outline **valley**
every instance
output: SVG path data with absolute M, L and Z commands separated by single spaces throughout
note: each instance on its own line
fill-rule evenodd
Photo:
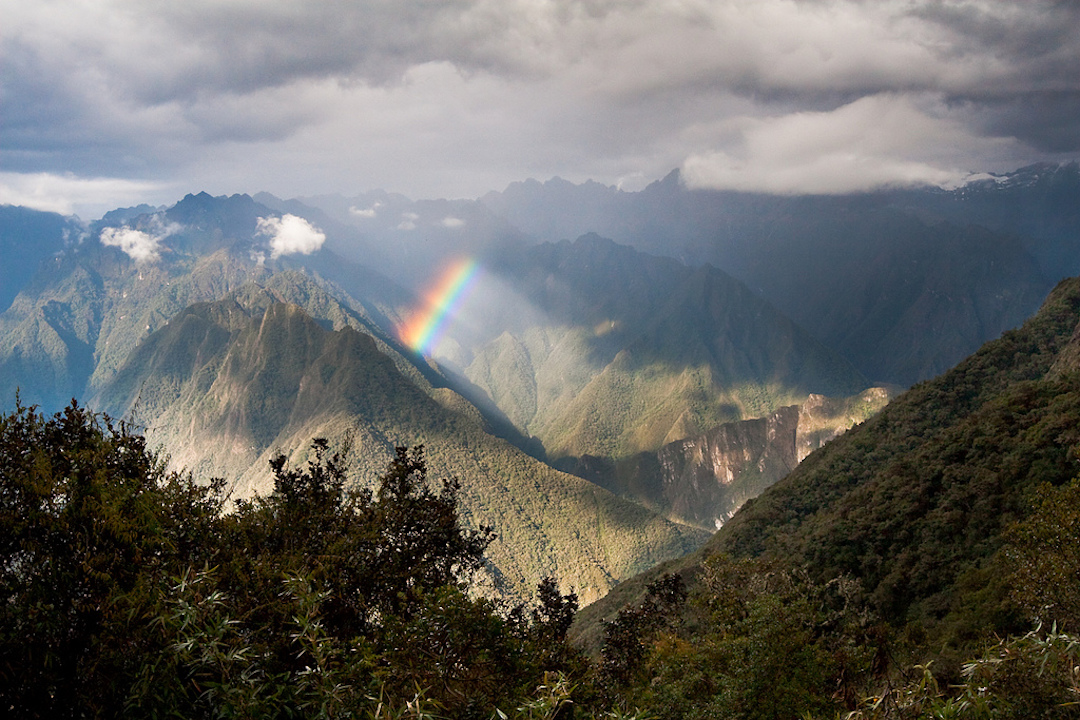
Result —
M 139 430 L 171 470 L 189 472 L 200 487 L 218 487 L 235 508 L 251 508 L 281 489 L 276 461 L 315 468 L 323 451 L 342 453 L 348 486 L 373 493 L 402 448 L 422 448 L 431 479 L 458 479 L 457 516 L 468 533 L 496 528 L 470 592 L 503 603 L 528 602 L 546 581 L 583 603 L 572 636 L 594 652 L 615 652 L 611 631 L 656 600 L 665 572 L 676 572 L 692 597 L 718 597 L 722 573 L 750 573 L 743 579 L 786 577 L 811 596 L 839 578 L 857 578 L 859 606 L 887 626 L 940 634 L 946 664 L 990 631 L 1021 632 L 1022 611 L 1006 590 L 1011 538 L 1043 482 L 1062 488 L 1074 474 L 1076 329 L 1080 323 L 1075 280 L 1051 283 L 1052 274 L 1080 269 L 1069 240 L 1080 236 L 1080 223 L 1063 197 L 1080 199 L 1074 165 L 1051 170 L 1024 169 L 1000 181 L 956 191 L 903 191 L 835 198 L 783 198 L 686 190 L 674 174 L 635 194 L 591 184 L 528 181 L 472 201 L 416 201 L 379 192 L 357 198 L 188 195 L 172 206 L 117 209 L 87 227 L 56 215 L 6 207 L 3 222 L 6 300 L 0 319 L 0 390 L 14 403 L 57 412 L 73 399 Z M 658 630 L 635 626 L 646 644 L 694 637 L 683 610 L 671 606 Z M 1042 197 L 1043 222 L 1025 222 L 1008 204 L 1032 203 Z M 622 674 L 626 697 L 656 700 Z

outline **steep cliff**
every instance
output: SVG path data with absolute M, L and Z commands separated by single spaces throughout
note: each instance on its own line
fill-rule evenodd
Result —
M 654 453 L 642 453 L 617 461 L 586 455 L 565 466 L 569 470 L 625 497 L 631 498 L 677 521 L 709 529 L 718 528 L 731 517 L 740 506 L 789 473 L 811 452 L 877 412 L 889 401 L 890 393 L 884 388 L 871 388 L 858 395 L 841 399 L 811 394 L 803 404 L 783 407 L 765 417 L 718 425 L 705 433 L 667 444 Z

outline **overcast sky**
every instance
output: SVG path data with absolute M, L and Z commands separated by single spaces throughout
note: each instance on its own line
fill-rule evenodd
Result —
M 527 177 L 598 181 L 634 190 L 678 167 L 693 185 L 779 192 L 844 192 L 900 183 L 960 184 L 970 173 L 1009 170 L 1037 160 L 1069 160 L 1080 156 L 1080 0 L 880 0 L 4 0 L 0 2 L 0 201 L 95 216 L 109 208 L 138 202 L 171 203 L 187 192 L 270 192 L 286 197 L 338 192 L 349 195 L 381 187 L 417 198 L 473 197 Z

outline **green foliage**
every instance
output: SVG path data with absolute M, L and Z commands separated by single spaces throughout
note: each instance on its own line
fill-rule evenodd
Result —
M 798 468 L 762 496 L 748 503 L 716 536 L 711 549 L 741 556 L 764 555 L 807 567 L 814 578 L 825 580 L 847 573 L 860 579 L 874 608 L 892 623 L 948 624 L 946 641 L 959 647 L 988 631 L 1017 632 L 1024 627 L 1007 607 L 1006 594 L 995 588 L 1005 529 L 1029 513 L 1029 494 L 1042 482 L 1061 485 L 1076 475 L 1076 463 L 1069 450 L 1080 442 L 1080 381 L 1075 373 L 1051 373 L 1080 316 L 1080 279 L 1063 282 L 1038 314 L 1021 329 L 1006 333 L 945 375 L 911 389 L 870 420 L 807 458 Z M 972 603 L 966 599 L 981 595 L 984 602 Z M 988 602 L 992 594 L 999 598 L 996 608 Z
M 876 693 L 865 698 L 856 709 L 843 715 L 844 720 L 913 720 L 927 718 L 946 720 L 1027 720 L 1035 718 L 1080 718 L 1080 640 L 1053 628 L 1047 632 L 1037 629 L 1022 636 L 996 640 L 988 645 L 977 658 L 964 663 L 958 683 L 945 685 L 935 676 L 931 663 L 914 666 L 913 677 L 903 682 L 881 686 Z
M 1080 628 L 1080 478 L 1059 489 L 1045 483 L 1036 491 L 1036 507 L 1031 515 L 1011 529 L 1006 538 L 1011 542 L 1007 551 L 1013 564 L 1011 583 L 1014 599 L 1031 617 L 1044 622 L 1053 622 L 1070 629 Z
M 486 550 L 501 591 L 522 602 L 530 598 L 537 582 L 558 569 L 561 587 L 575 586 L 585 601 L 594 599 L 617 581 L 654 563 L 683 553 L 703 542 L 707 534 L 667 522 L 632 503 L 598 491 L 591 483 L 559 473 L 491 435 L 476 417 L 475 409 L 447 387 L 434 390 L 401 370 L 401 357 L 369 335 L 346 328 L 332 332 L 299 309 L 274 302 L 269 289 L 251 288 L 254 296 L 194 306 L 148 338 L 98 398 L 119 413 L 128 413 L 138 396 L 146 423 L 156 429 L 151 438 L 193 465 L 193 473 L 228 475 L 237 494 L 271 493 L 275 477 L 260 456 L 276 448 L 297 448 L 288 459 L 302 470 L 310 453 L 305 449 L 311 437 L 328 437 L 327 457 L 353 439 L 348 480 L 375 490 L 388 463 L 394 460 L 393 446 L 428 443 L 427 465 L 441 476 L 469 478 L 456 497 L 469 526 L 497 525 L 500 538 Z M 302 286 L 279 275 L 273 296 Z
M 872 675 L 883 642 L 882 629 L 858 599 L 857 583 L 845 578 L 820 586 L 805 575 L 758 562 L 717 556 L 707 561 L 688 605 L 686 591 L 669 576 L 652 586 L 644 604 L 622 612 L 609 626 L 603 653 L 605 681 L 620 707 L 641 707 L 656 718 L 788 718 L 804 711 L 818 712 L 854 703 L 859 691 Z
M 317 438 L 305 467 L 292 469 L 281 456 L 273 461 L 275 491 L 226 511 L 221 483 L 199 487 L 188 475 L 167 472 L 139 435 L 74 405 L 50 419 L 20 405 L 0 421 L 0 701 L 18 717 L 112 716 L 208 718 L 490 717 L 496 708 L 519 708 L 520 717 L 539 717 L 568 703 L 567 682 L 585 676 L 584 662 L 565 640 L 577 606 L 576 596 L 560 594 L 553 579 L 540 584 L 538 605 L 507 610 L 471 593 L 471 582 L 494 535 L 490 528 L 464 529 L 458 520 L 456 480 L 430 487 L 422 448 L 400 448 L 374 492 L 346 484 L 346 458 Z
M 19 404 L 13 413 L 0 417 L 0 636 L 0 704 L 22 709 L 24 715 L 67 716 L 79 708 L 97 713 L 115 714 L 124 676 L 138 654 L 159 649 L 146 637 L 150 620 L 145 614 L 156 579 L 181 564 L 201 564 L 214 558 L 220 503 L 213 490 L 196 487 L 189 476 L 165 472 L 163 462 L 147 451 L 143 439 L 124 425 L 116 426 L 73 404 L 49 420 Z
M 680 610 L 687 597 L 687 591 L 681 577 L 676 574 L 666 574 L 647 587 L 645 599 L 639 606 L 622 610 L 617 617 L 606 625 L 601 671 L 606 681 L 617 685 L 628 685 L 641 668 L 646 656 L 648 645 L 659 632 L 678 620 Z

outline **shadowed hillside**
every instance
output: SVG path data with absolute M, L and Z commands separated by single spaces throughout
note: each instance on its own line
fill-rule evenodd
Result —
M 848 395 L 864 390 L 866 382 L 856 370 L 734 279 L 711 267 L 691 268 L 666 258 L 652 257 L 593 235 L 571 243 L 545 244 L 499 255 L 491 261 L 489 271 L 515 292 L 514 298 L 525 310 L 508 312 L 480 326 L 493 328 L 470 345 L 465 340 L 458 360 L 466 376 L 489 396 L 524 431 L 539 438 L 551 458 L 590 455 L 619 458 L 700 433 L 720 423 L 766 415 L 783 406 L 803 402 L 809 393 Z
M 1003 551 L 1006 530 L 1032 512 L 1035 489 L 1042 483 L 1062 486 L 1078 474 L 1077 449 L 1080 445 L 1080 352 L 1080 278 L 1061 282 L 1030 321 L 985 346 L 941 377 L 914 386 L 871 419 L 809 455 L 792 473 L 744 505 L 696 555 L 667 565 L 693 576 L 707 557 L 726 554 L 738 558 L 762 558 L 788 568 L 805 568 L 814 581 L 827 581 L 845 574 L 858 580 L 872 609 L 891 623 L 936 629 L 939 645 L 967 642 L 985 632 L 1014 632 L 1020 627 L 1009 600 L 1009 562 Z M 663 572 L 658 568 L 626 584 L 583 614 L 579 628 L 595 643 L 598 619 L 639 598 L 646 582 Z

